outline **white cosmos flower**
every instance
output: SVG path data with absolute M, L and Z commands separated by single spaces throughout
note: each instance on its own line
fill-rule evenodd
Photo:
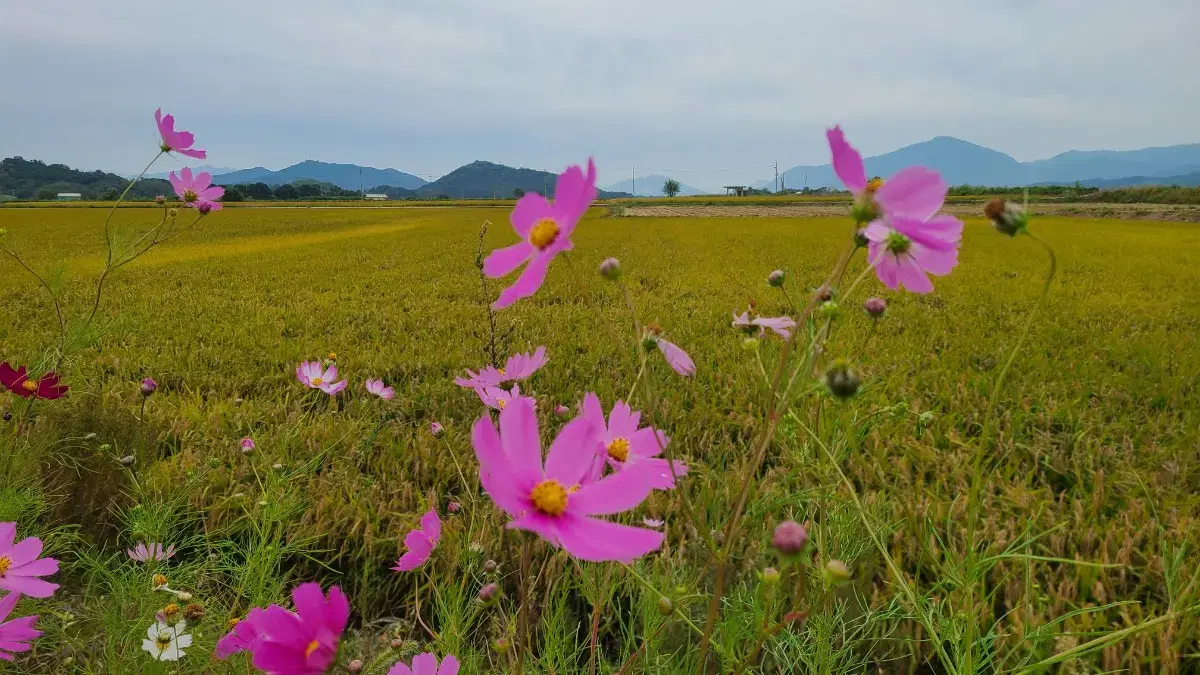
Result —
M 186 625 L 186 621 L 179 621 L 174 627 L 162 622 L 156 621 L 147 629 L 147 639 L 143 639 L 142 648 L 150 654 L 155 660 L 164 661 L 176 661 L 186 654 L 183 649 L 192 646 L 192 636 L 184 632 Z

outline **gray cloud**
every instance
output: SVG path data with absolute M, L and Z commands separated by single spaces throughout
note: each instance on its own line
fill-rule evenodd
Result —
M 1127 148 L 1200 141 L 1200 79 L 1193 76 L 1200 50 L 1190 33 L 1200 22 L 1200 6 L 1194 0 L 972 3 L 940 0 L 906 3 L 860 0 L 826 3 L 769 0 L 739 5 L 709 0 L 616 0 L 592 2 L 445 0 L 436 3 L 278 1 L 183 3 L 0 0 L 0 63 L 5 64 L 0 100 L 0 151 L 90 168 L 136 171 L 155 145 L 150 113 L 160 104 L 197 135 L 215 165 L 279 167 L 306 158 L 364 163 L 435 175 L 477 158 L 555 170 L 595 154 L 605 183 L 625 178 L 631 164 L 650 169 L 691 169 L 680 178 L 703 187 L 770 176 L 768 165 L 824 162 L 823 127 L 840 121 L 864 151 L 875 154 L 939 134 L 956 135 L 1030 160 L 1071 148 Z

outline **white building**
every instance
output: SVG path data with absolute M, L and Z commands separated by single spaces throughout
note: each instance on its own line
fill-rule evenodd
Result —
M 61 192 L 57 194 L 57 200 L 62 201 L 81 200 L 82 196 L 81 193 L 71 193 Z
M 389 198 L 387 194 L 382 194 L 368 193 L 363 195 L 365 200 L 380 201 L 388 200 Z

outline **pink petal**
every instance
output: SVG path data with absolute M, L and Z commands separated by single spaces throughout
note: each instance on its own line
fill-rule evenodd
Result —
M 495 250 L 484 260 L 484 271 L 490 278 L 497 278 L 507 275 L 529 259 L 535 249 L 529 242 L 522 241 L 507 247 Z
M 516 518 L 505 526 L 510 529 L 518 529 L 533 532 L 556 546 L 560 545 L 559 538 L 559 522 L 564 517 L 553 518 L 536 511 L 526 511 L 524 515 Z
M 574 557 L 584 560 L 596 562 L 614 561 L 629 562 L 661 547 L 664 537 L 663 533 L 586 517 L 565 517 L 558 528 L 560 542 L 563 548 Z
M 515 476 L 528 480 L 535 480 L 542 475 L 542 461 L 536 414 L 533 406 L 527 399 L 519 398 L 509 403 L 499 414 L 499 422 L 501 443 L 505 454 Z
M 336 633 L 339 638 L 348 621 L 350 610 L 350 605 L 348 599 L 338 586 L 332 586 L 329 591 L 325 609 L 324 621 L 325 625 Z
M 430 542 L 420 530 L 413 530 L 405 538 L 407 550 L 397 561 L 394 570 L 403 572 L 407 572 L 416 569 L 426 562 L 432 553 L 432 548 Z
M 183 167 L 180 173 L 181 180 L 185 187 L 192 187 L 194 184 L 194 180 L 191 168 L 189 167 Z
M 906 254 L 896 257 L 898 262 L 896 268 L 899 281 L 907 290 L 917 293 L 927 293 L 933 291 L 934 287 L 931 281 L 912 256 Z
M 548 452 L 545 467 L 545 478 L 555 479 L 564 486 L 569 487 L 580 483 L 591 467 L 595 457 L 598 435 L 596 427 L 587 419 L 581 416 L 574 419 L 561 430 L 553 442 Z
M 474 425 L 472 431 L 472 441 L 480 467 L 480 476 L 483 487 L 500 508 L 511 514 L 518 514 L 528 507 L 528 493 L 522 491 L 521 487 L 511 474 L 507 459 L 499 436 L 489 417 L 485 414 Z
M 859 152 L 846 141 L 840 126 L 827 130 L 827 140 L 831 150 L 833 167 L 836 174 L 846 187 L 853 192 L 860 193 L 866 189 L 867 180 L 862 158 Z
M 177 195 L 182 197 L 185 189 L 180 179 L 173 170 L 168 175 L 168 179 Z
M 672 475 L 670 462 L 666 459 L 653 458 L 649 459 L 637 459 L 634 463 L 645 470 L 650 477 L 651 487 L 658 490 L 667 490 L 675 488 L 675 478 L 685 476 L 688 472 L 688 467 L 682 462 L 678 461 L 674 462 L 674 475 Z
M 637 431 L 628 438 L 630 445 L 630 453 L 644 457 L 655 457 L 663 452 L 671 440 L 662 431 L 647 427 Z M 657 433 L 657 441 L 655 436 Z
M 387 675 L 414 675 L 407 665 L 402 662 L 398 662 L 388 671 Z
M 440 540 L 441 526 L 441 522 L 435 509 L 432 509 L 421 517 L 420 523 L 422 532 L 428 537 L 434 545 Z
M 202 190 L 198 190 L 198 198 L 203 201 L 214 202 L 224 196 L 225 191 L 223 187 L 211 185 Z M 214 204 L 214 208 L 218 208 L 217 205 Z
M 182 152 L 182 149 L 189 148 L 195 143 L 194 135 L 190 132 L 184 131 L 177 131 L 173 133 L 172 146 L 173 150 Z
M 440 669 L 436 675 L 458 675 L 460 664 L 456 657 L 452 655 L 448 655 L 442 660 Z
M 633 412 L 629 405 L 622 401 L 617 401 L 610 412 L 609 417 L 609 430 L 611 438 L 623 437 L 629 440 L 636 433 L 640 420 L 640 412 Z
M 933 216 L 943 205 L 948 187 L 937 172 L 920 166 L 913 166 L 904 169 L 888 180 L 875 193 L 875 200 L 888 216 L 902 215 L 921 220 L 926 220 Z
M 873 242 L 868 246 L 869 258 L 875 269 L 877 277 L 885 286 L 892 290 L 898 290 L 899 284 L 898 269 L 899 265 L 896 256 L 887 252 L 883 245 Z
M 424 653 L 414 656 L 412 663 L 412 668 L 414 675 L 438 675 L 438 668 L 436 656 L 432 653 Z
M 553 206 L 561 229 L 559 237 L 566 238 L 572 233 L 578 221 L 584 214 L 596 196 L 594 160 L 589 159 L 588 172 L 586 177 L 579 166 L 568 167 L 557 179 Z
M 568 498 L 568 510 L 579 515 L 607 515 L 619 513 L 635 508 L 647 498 L 652 489 L 650 472 L 635 464 L 626 466 L 623 470 L 605 477 L 598 481 L 582 487 Z
M 48 598 L 52 596 L 59 586 L 33 577 L 16 576 L 12 574 L 8 574 L 0 578 L 0 588 L 35 598 Z
M 544 282 L 550 260 L 554 257 L 549 251 L 541 254 L 532 256 L 529 263 L 516 282 L 502 291 L 497 300 L 492 304 L 493 309 L 502 309 L 511 305 L 520 299 L 534 295 L 540 288 Z
M 908 253 L 922 269 L 933 274 L 941 276 L 949 274 L 958 263 L 958 250 L 954 248 L 944 251 L 928 248 L 914 241 Z
M 866 226 L 863 232 L 869 241 L 875 243 L 882 243 L 886 241 L 892 230 L 882 220 L 875 220 Z
M 530 231 L 534 223 L 544 218 L 553 218 L 555 211 L 551 204 L 541 195 L 534 193 L 526 193 L 517 202 L 510 214 L 510 222 L 518 234 L 523 238 L 527 239 Z
M 201 150 L 184 147 L 176 150 L 179 154 L 198 159 L 206 159 L 207 155 L 206 150 Z
M 25 564 L 17 565 L 10 570 L 9 574 L 18 574 L 22 576 L 47 576 L 57 573 L 59 567 L 59 563 L 56 559 L 50 558 L 43 558 L 29 562 Z
M 687 353 L 676 345 L 659 337 L 657 344 L 671 368 L 681 375 L 689 377 L 695 374 L 696 370 L 695 364 Z
M 291 594 L 296 612 L 306 623 L 324 615 L 325 597 L 320 585 L 314 582 L 309 582 L 298 585 Z
M 10 558 L 11 562 L 14 567 L 19 567 L 38 558 L 42 551 L 43 547 L 42 541 L 38 538 L 34 537 L 29 537 L 19 542 L 8 551 L 6 555 Z
M 905 217 L 895 217 L 889 219 L 891 226 L 896 230 L 912 240 L 928 247 L 944 251 L 957 248 L 961 242 L 963 226 L 962 221 L 951 215 L 937 215 L 925 221 L 921 221 Z

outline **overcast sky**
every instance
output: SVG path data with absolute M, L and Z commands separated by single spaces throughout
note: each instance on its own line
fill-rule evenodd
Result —
M 279 168 L 307 158 L 395 168 L 434 177 L 475 159 L 554 170 L 595 155 L 604 185 L 628 177 L 631 166 L 673 170 L 683 182 L 705 187 L 772 177 L 771 167 L 828 162 L 822 130 L 838 121 L 866 154 L 876 154 L 938 135 L 954 135 L 1029 160 L 1071 149 L 1126 149 L 1200 141 L 1200 1 L 1188 0 L 849 1 L 579 0 L 328 0 L 167 2 L 136 0 L 0 0 L 0 156 L 22 155 L 81 168 L 136 172 L 156 150 L 152 112 L 160 105 L 194 133 L 214 166 Z

